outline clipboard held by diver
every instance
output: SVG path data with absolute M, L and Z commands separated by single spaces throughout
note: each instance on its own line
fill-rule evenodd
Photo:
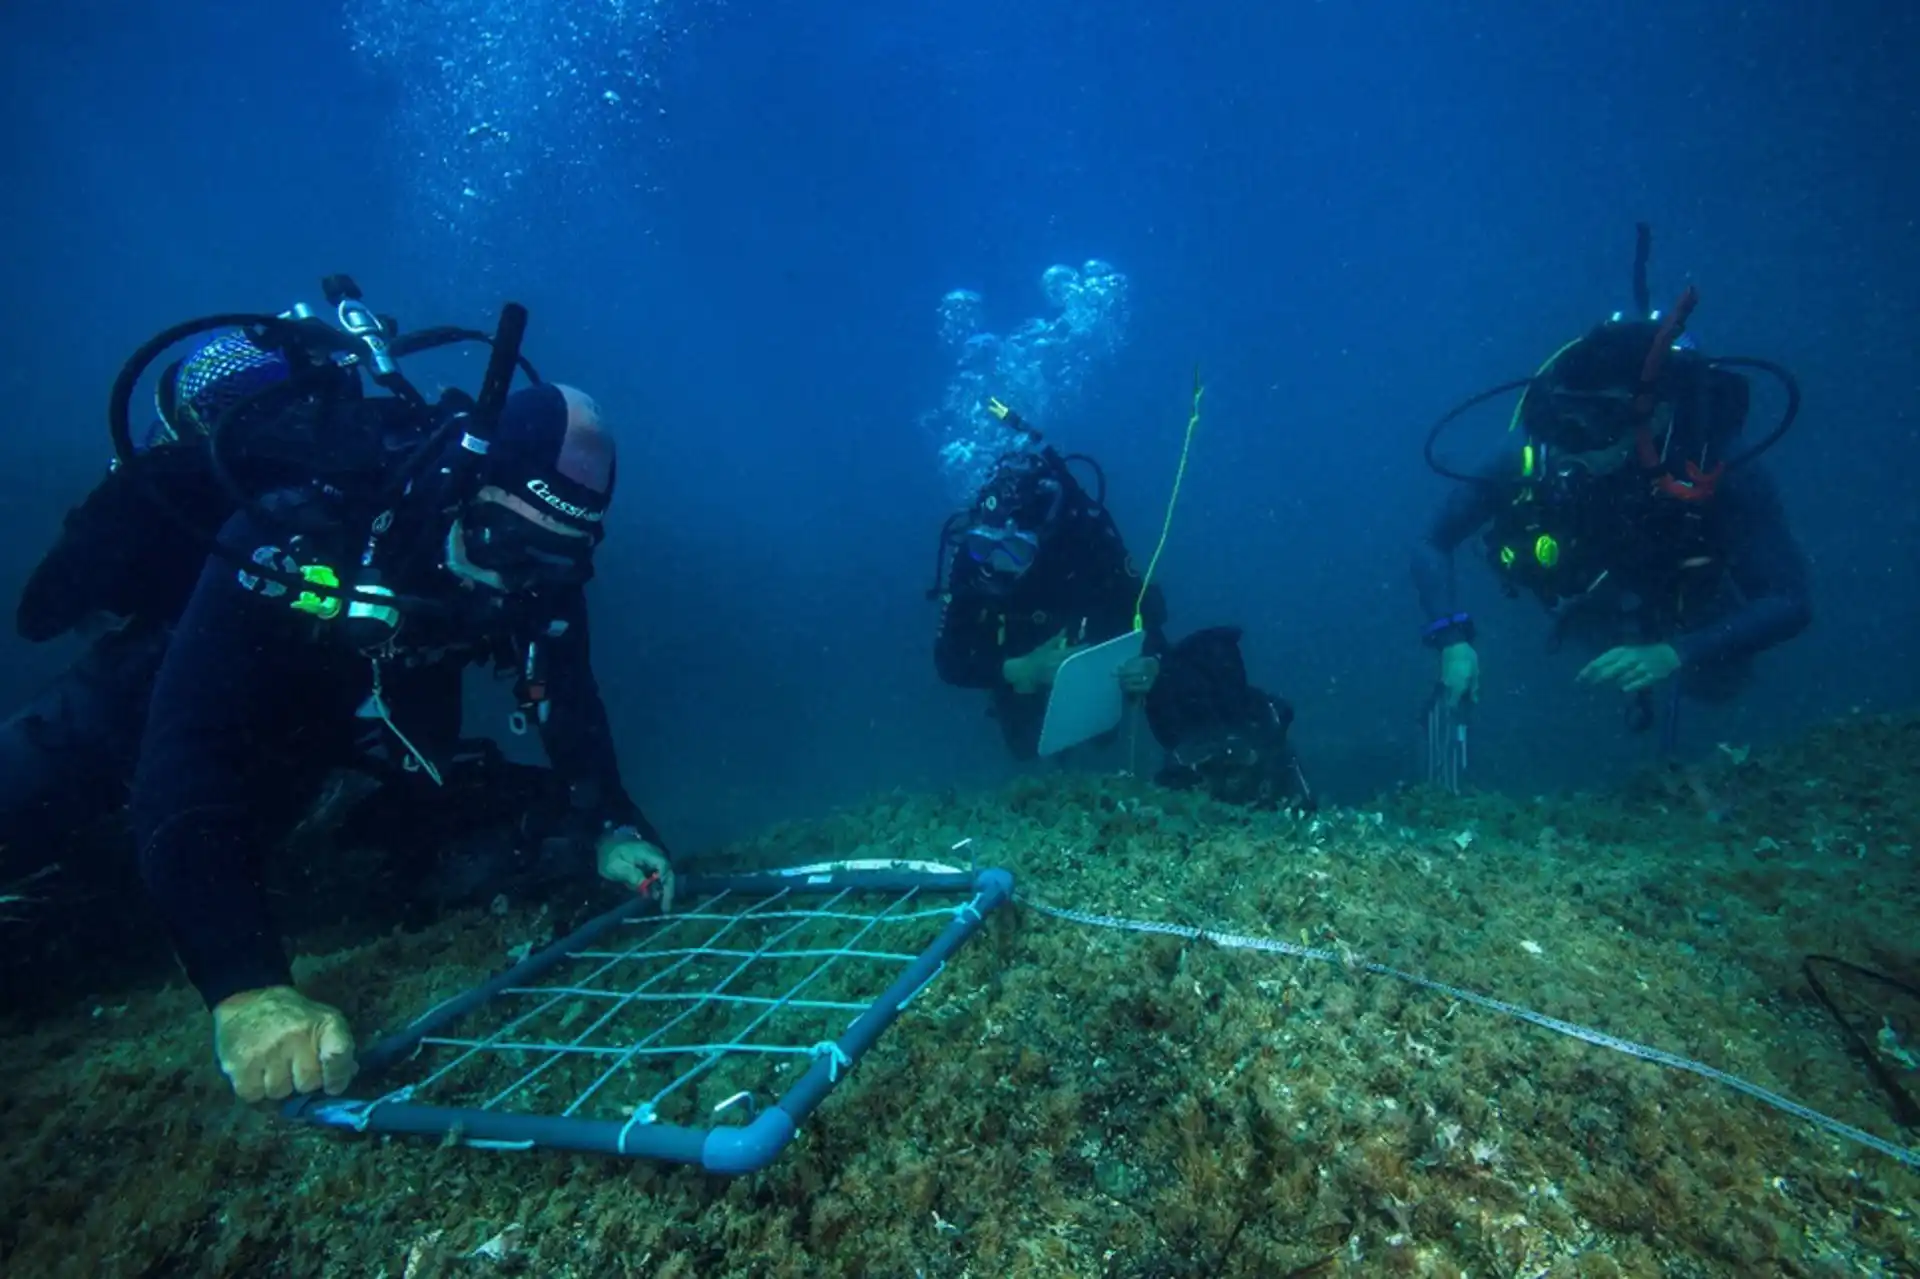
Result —
M 1095 738 L 1120 726 L 1126 705 L 1119 678 L 1121 669 L 1143 653 L 1146 636 L 1143 630 L 1131 630 L 1115 638 L 1076 651 L 1063 661 L 1055 674 L 1038 744 L 1038 755 L 1048 757 Z

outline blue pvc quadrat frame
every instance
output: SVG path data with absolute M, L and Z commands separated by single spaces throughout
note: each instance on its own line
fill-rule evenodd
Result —
M 687 908 L 662 917 L 649 899 L 633 898 L 471 990 L 446 1000 L 361 1055 L 360 1081 L 395 1079 L 415 1057 L 425 1058 L 425 1076 L 368 1099 L 300 1098 L 282 1107 L 286 1118 L 357 1132 L 418 1136 L 509 1149 L 549 1148 L 649 1158 L 730 1176 L 764 1169 L 792 1141 L 802 1123 L 994 911 L 1013 900 L 1013 878 L 1004 869 L 956 870 L 908 862 L 871 870 L 863 863 L 767 873 L 683 876 L 677 895 Z M 752 1110 L 767 1088 L 745 1087 L 701 1113 L 691 1094 L 715 1081 L 722 1062 L 780 1061 L 807 1064 L 771 1105 Z M 849 1018 L 839 1033 L 794 1046 L 755 1040 L 785 1019 L 837 1020 Z M 895 974 L 877 995 L 818 999 L 808 988 L 857 981 L 874 969 Z M 648 1071 L 668 1081 L 642 1102 L 613 1101 Z M 663 1121 L 658 1108 L 669 1103 L 713 1121 L 702 1126 Z M 556 1114 L 551 1094 L 565 1080 L 584 1081 L 593 1078 Z M 888 946 L 889 934 L 933 932 L 915 950 Z M 720 1040 L 675 1038 L 729 1020 Z M 600 1013 L 565 1040 L 554 1036 L 593 1010 Z M 780 990 L 757 994 L 755 985 L 787 972 Z M 491 1029 L 453 1034 L 469 1017 Z M 616 1115 L 580 1113 L 593 1098 Z M 470 1077 L 490 1070 L 495 1081 L 478 1088 Z M 719 1118 L 750 1113 L 745 1124 Z M 619 1027 L 633 1013 L 646 1020 Z M 675 934 L 700 934 L 692 945 Z M 615 1026 L 606 1043 L 593 1037 Z

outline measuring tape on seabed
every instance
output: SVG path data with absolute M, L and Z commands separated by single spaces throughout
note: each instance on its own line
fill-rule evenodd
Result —
M 1133 920 L 1053 907 L 1017 893 L 1019 903 L 1051 917 L 1089 926 L 1206 941 L 1229 949 L 1245 949 L 1355 967 L 1363 972 L 1389 977 L 1595 1045 L 1720 1083 L 1845 1139 L 1864 1145 L 1911 1167 L 1920 1168 L 1920 1151 L 1911 1150 L 1814 1110 L 1743 1079 L 1699 1062 L 1415 974 L 1363 959 L 1350 960 L 1338 952 L 1271 939 L 1158 922 Z
M 1014 900 L 1048 917 L 1092 927 L 1209 942 L 1227 949 L 1243 949 L 1350 967 L 1372 974 L 1388 977 L 1597 1046 L 1722 1084 L 1845 1139 L 1878 1151 L 1909 1167 L 1920 1168 L 1920 1151 L 1910 1150 L 1747 1081 L 1697 1061 L 1410 972 L 1325 949 L 1273 939 L 1162 922 L 1127 919 L 1051 906 L 1019 892 Z M 866 859 L 831 862 L 781 869 L 777 874 L 799 876 L 858 870 L 912 870 L 916 872 L 962 874 L 969 869 L 927 860 Z M 953 846 L 956 852 L 973 842 L 969 838 Z
M 970 869 L 927 860 L 875 858 L 824 862 L 794 867 L 773 868 L 763 873 L 787 877 L 803 877 L 848 872 L 871 871 L 908 871 L 931 874 L 967 874 Z

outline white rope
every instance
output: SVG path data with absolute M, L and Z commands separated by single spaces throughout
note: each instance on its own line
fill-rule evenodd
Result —
M 1866 1146 L 1911 1167 L 1920 1168 L 1920 1151 L 1908 1149 L 1814 1110 L 1750 1082 L 1700 1062 L 1399 969 L 1342 955 L 1338 952 L 1283 941 L 1160 922 L 1128 919 L 1054 907 L 1022 894 L 1016 900 L 1042 914 L 1086 926 L 1207 941 L 1229 949 L 1245 949 L 1349 966 L 1369 973 L 1386 976 L 1607 1049 L 1723 1084 L 1842 1138 Z

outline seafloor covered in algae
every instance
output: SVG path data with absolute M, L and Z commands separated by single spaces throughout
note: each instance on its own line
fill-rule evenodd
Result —
M 77 1009 L 9 1026 L 0 1067 L 0 1267 L 9 1275 L 656 1275 L 667 1276 L 1920 1275 L 1920 1174 L 1734 1091 L 1351 968 L 1069 924 L 1020 907 L 964 951 L 766 1174 L 730 1181 L 599 1158 L 481 1151 L 299 1131 L 234 1105 L 210 1063 L 205 1016 L 184 988 L 100 990 Z M 728 866 L 881 855 L 943 856 L 962 837 L 1036 899 L 1089 911 L 1312 942 L 1452 982 L 1709 1063 L 1880 1135 L 1915 1145 L 1801 978 L 1802 955 L 1829 952 L 1914 982 L 1920 971 L 1920 721 L 1858 718 L 1766 757 L 1723 750 L 1707 766 L 1600 797 L 1535 802 L 1406 794 L 1370 811 L 1297 819 L 1220 809 L 1123 779 L 1034 781 L 981 797 L 895 797 L 727 850 Z M 363 1034 L 394 1024 L 565 923 L 531 900 L 368 939 L 337 928 L 309 934 L 303 982 L 346 1008 Z M 1917 1094 L 1920 1005 L 1835 977 L 1836 995 Z

